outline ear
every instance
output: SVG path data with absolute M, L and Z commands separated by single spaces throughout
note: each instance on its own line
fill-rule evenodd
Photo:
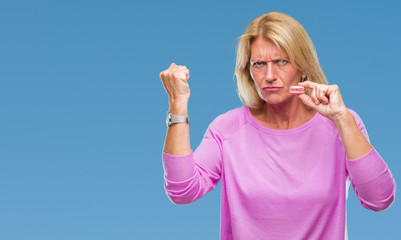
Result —
M 303 74 L 301 78 L 300 82 L 303 82 L 309 79 L 307 77 L 305 74 Z

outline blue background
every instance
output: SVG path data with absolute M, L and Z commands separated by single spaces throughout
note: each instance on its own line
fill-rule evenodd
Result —
M 190 84 L 191 90 L 190 108 L 192 149 L 198 145 L 209 123 L 218 115 L 241 105 L 237 96 L 233 78 L 236 40 L 253 18 L 270 11 L 280 11 L 290 14 L 303 24 L 314 42 L 323 68 L 330 82 L 339 85 L 346 105 L 357 111 L 364 121 L 373 144 L 388 164 L 396 180 L 400 181 L 401 171 L 400 154 L 401 116 L 399 108 L 401 56 L 401 6 L 397 1 L 353 2 L 324 3 L 308 1 L 153 1 L 138 3 L 131 1 L 15 1 L 0 2 L 0 239 L 10 240 L 29 239 L 47 240 L 82 239 L 219 239 L 220 186 L 195 203 L 179 206 L 171 203 L 164 193 L 161 155 L 166 130 L 165 115 L 168 108 L 168 99 L 158 75 L 173 62 L 187 66 L 191 72 Z M 350 239 L 401 239 L 400 220 L 400 200 L 396 201 L 388 211 L 376 213 L 362 208 L 351 187 L 348 202 L 348 226 Z

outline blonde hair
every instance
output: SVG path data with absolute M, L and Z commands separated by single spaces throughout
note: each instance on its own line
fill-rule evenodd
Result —
M 262 36 L 276 45 L 280 52 L 284 51 L 288 56 L 291 64 L 294 64 L 297 69 L 305 75 L 309 81 L 324 84 L 328 84 L 326 77 L 321 68 L 314 45 L 308 34 L 302 25 L 296 20 L 287 14 L 276 12 L 270 12 L 254 19 L 248 26 L 244 34 L 239 37 L 236 62 L 235 74 L 237 81 L 237 87 L 238 95 L 243 104 L 254 109 L 260 107 L 265 103 L 259 96 L 256 89 L 255 84 L 250 74 L 250 66 L 251 44 L 258 36 Z

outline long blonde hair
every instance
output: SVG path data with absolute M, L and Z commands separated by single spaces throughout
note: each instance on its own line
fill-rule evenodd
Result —
M 326 77 L 321 68 L 314 45 L 308 34 L 302 25 L 296 20 L 287 14 L 276 12 L 270 12 L 254 19 L 248 26 L 244 34 L 239 37 L 236 62 L 235 74 L 237 81 L 237 87 L 238 95 L 243 104 L 252 108 L 259 108 L 264 102 L 258 95 L 254 82 L 251 77 L 249 69 L 250 65 L 251 44 L 258 36 L 262 36 L 276 45 L 281 52 L 284 51 L 288 55 L 290 62 L 296 66 L 307 78 L 310 81 L 324 84 L 328 84 Z

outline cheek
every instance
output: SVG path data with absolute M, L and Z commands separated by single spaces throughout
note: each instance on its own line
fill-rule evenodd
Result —
M 301 73 L 296 69 L 288 69 L 280 72 L 281 79 L 285 81 L 286 82 L 291 82 L 300 80 L 301 76 Z M 299 75 L 299 79 L 298 77 Z

